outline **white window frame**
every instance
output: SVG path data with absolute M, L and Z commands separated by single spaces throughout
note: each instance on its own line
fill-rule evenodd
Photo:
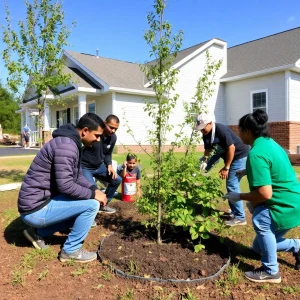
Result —
M 86 110 L 88 114 L 89 110 L 89 105 L 91 104 L 95 104 L 95 113 L 94 111 L 95 115 L 97 112 L 96 101 L 89 101 L 91 102 L 87 102 L 87 106 Z
M 61 109 L 58 109 L 60 117 L 59 115 L 59 126 L 60 126 L 67 124 L 67 119 L 65 124 L 64 123 L 64 117 L 67 118 L 67 109 L 69 108 L 65 108 Z M 63 113 L 65 110 L 65 115 L 63 115 Z
M 266 113 L 268 113 L 268 89 L 263 89 L 259 90 L 254 90 L 250 92 L 250 110 L 252 114 L 253 112 L 253 94 L 260 93 L 261 93 L 265 92 L 266 94 Z
M 79 114 L 79 106 L 78 105 L 74 105 L 72 108 L 72 122 L 75 126 L 76 124 L 77 126 L 76 121 L 75 108 L 78 108 L 78 121 L 80 119 Z

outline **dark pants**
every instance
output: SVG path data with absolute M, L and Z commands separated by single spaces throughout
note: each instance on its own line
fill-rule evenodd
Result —
M 83 174 L 88 181 L 89 181 L 96 186 L 97 186 L 95 181 L 94 176 L 95 178 L 108 183 L 105 193 L 107 197 L 108 202 L 110 202 L 118 188 L 122 181 L 122 179 L 118 174 L 116 179 L 112 179 L 112 175 L 108 175 L 108 171 L 106 166 L 103 162 L 97 169 L 92 169 L 84 167 L 82 169 Z

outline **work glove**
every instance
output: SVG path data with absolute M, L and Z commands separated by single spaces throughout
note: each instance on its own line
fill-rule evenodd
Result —
M 236 171 L 236 176 L 237 176 L 239 180 L 244 176 L 247 175 L 246 170 L 247 169 L 241 169 Z
M 207 163 L 203 161 L 203 162 L 200 163 L 200 171 L 203 172 L 206 170 L 207 164 Z
M 228 200 L 230 203 L 234 204 L 238 201 L 240 201 L 240 193 L 233 192 L 229 192 L 231 193 L 228 193 L 222 196 L 224 197 L 222 197 L 224 200 Z
M 249 200 L 248 202 L 247 200 L 246 205 L 250 213 L 253 214 L 254 208 L 251 202 Z

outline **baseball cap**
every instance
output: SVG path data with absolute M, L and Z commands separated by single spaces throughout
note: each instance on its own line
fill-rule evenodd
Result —
M 212 118 L 210 116 L 206 115 L 198 115 L 196 119 L 196 127 L 195 125 L 194 130 L 201 130 L 205 128 L 208 123 L 212 122 Z

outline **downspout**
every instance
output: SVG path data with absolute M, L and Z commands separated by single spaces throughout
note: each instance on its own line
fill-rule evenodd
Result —
M 287 70 L 285 72 L 285 120 L 289 122 L 290 120 L 290 85 L 291 75 L 291 71 Z
M 290 122 L 290 87 L 291 71 L 287 70 L 285 72 L 285 119 L 287 123 L 288 129 L 288 150 L 292 150 L 290 148 L 291 144 L 290 129 L 289 120 Z

